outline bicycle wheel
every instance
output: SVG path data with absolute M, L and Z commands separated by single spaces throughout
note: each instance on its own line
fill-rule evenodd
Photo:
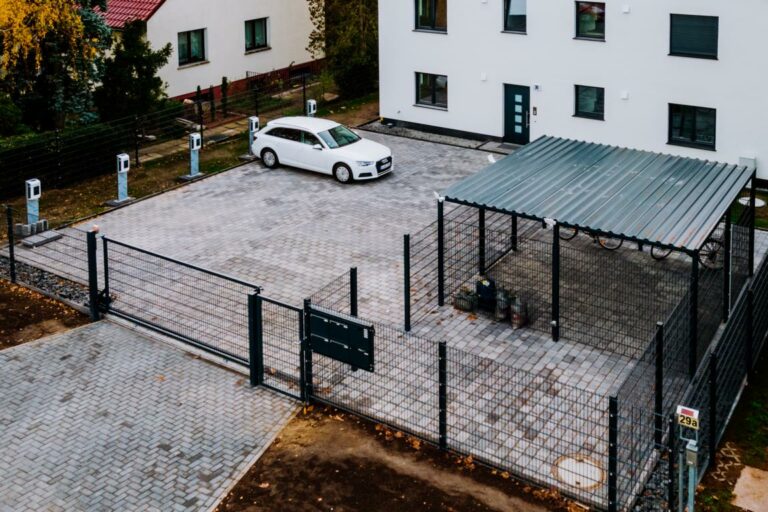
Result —
M 651 247 L 651 256 L 656 260 L 661 260 L 665 259 L 672 253 L 672 249 L 662 248 L 655 246 Z
M 563 227 L 561 226 L 559 230 L 559 238 L 566 241 L 575 238 L 578 233 L 578 228 L 573 228 Z
M 605 249 L 610 251 L 614 251 L 620 248 L 623 244 L 623 239 L 610 237 L 598 237 L 598 242 L 601 247 Z
M 723 243 L 718 240 L 709 238 L 699 252 L 699 260 L 704 267 L 715 270 L 721 269 L 723 266 Z

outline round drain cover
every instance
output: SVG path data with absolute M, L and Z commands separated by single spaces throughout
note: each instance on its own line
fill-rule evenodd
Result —
M 592 489 L 602 484 L 605 478 L 605 473 L 601 466 L 595 461 L 585 456 L 579 455 L 561 456 L 555 463 L 552 471 L 555 478 L 559 481 L 567 485 L 580 489 Z
M 761 208 L 766 206 L 766 202 L 760 198 L 756 198 L 755 203 L 756 208 Z M 747 197 L 743 197 L 739 199 L 739 203 L 745 206 L 748 206 L 751 200 Z

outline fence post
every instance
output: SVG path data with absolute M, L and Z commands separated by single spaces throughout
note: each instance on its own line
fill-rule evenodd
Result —
M 674 414 L 670 414 L 668 421 L 669 428 L 668 435 L 668 447 L 669 451 L 668 456 L 668 470 L 667 479 L 668 491 L 667 501 L 670 512 L 675 512 L 677 503 L 675 497 L 676 487 L 677 489 L 676 478 L 675 463 L 677 460 L 677 440 L 676 423 Z
M 87 260 L 88 272 L 89 294 L 89 308 L 91 320 L 96 321 L 100 319 L 99 304 L 98 274 L 97 269 L 97 233 L 94 229 L 87 233 Z
M 215 122 L 216 114 L 216 106 L 214 90 L 212 85 L 210 85 L 209 88 L 209 108 L 211 115 L 211 120 Z
M 312 352 L 310 344 L 311 332 L 311 299 L 305 299 L 303 308 L 304 322 L 303 336 L 301 348 L 301 400 L 308 403 L 313 394 L 313 369 Z
M 698 327 L 698 291 L 699 283 L 699 261 L 698 252 L 692 253 L 690 291 L 690 300 L 689 359 L 688 363 L 689 369 L 689 378 L 693 379 L 696 373 L 698 357 L 697 353 Z
M 405 234 L 404 237 L 404 294 L 404 330 L 408 333 L 411 329 L 411 277 L 410 254 L 410 234 Z
M 517 215 L 512 215 L 511 224 L 512 235 L 511 238 L 511 245 L 512 251 L 518 251 L 518 219 Z
M 140 153 L 141 137 L 142 133 L 138 115 L 134 115 L 134 159 L 136 167 L 140 167 Z
M 221 90 L 221 99 L 222 115 L 225 119 L 228 115 L 228 92 L 229 84 L 226 76 L 222 77 Z
M 608 477 L 608 508 L 609 512 L 616 512 L 618 509 L 617 497 L 618 491 L 617 487 L 618 479 L 617 471 L 618 469 L 618 450 L 617 446 L 618 422 L 618 401 L 616 397 L 609 397 L 609 444 Z
M 754 293 L 751 283 L 747 290 L 746 319 L 746 327 L 747 331 L 745 351 L 745 364 L 747 377 L 749 378 L 753 371 L 753 353 L 755 340 L 754 325 Z
M 443 200 L 439 198 L 437 202 L 438 211 L 437 232 L 437 238 L 438 290 L 438 305 L 442 307 L 445 303 L 445 290 L 444 245 L 444 204 Z
M 750 186 L 749 208 L 750 210 L 749 221 L 749 247 L 748 262 L 749 272 L 748 274 L 751 278 L 754 274 L 755 254 L 755 220 L 756 198 L 756 170 L 752 175 Z
M 655 442 L 657 446 L 662 444 L 663 438 L 663 425 L 664 421 L 663 408 L 664 361 L 664 325 L 661 321 L 657 323 L 656 344 L 656 351 L 655 364 L 656 368 L 655 391 Z
M 108 309 L 111 301 L 110 296 L 109 273 L 109 260 L 108 245 L 108 241 L 106 237 L 102 237 L 103 259 L 104 286 L 103 295 L 104 301 L 104 305 Z
M 250 385 L 254 387 L 262 385 L 264 381 L 263 340 L 263 302 L 258 292 L 254 291 L 248 294 L 248 313 L 249 361 Z
M 714 464 L 717 447 L 717 401 L 718 371 L 717 356 L 713 351 L 710 355 L 709 366 L 710 379 L 709 386 L 709 449 L 710 463 Z
M 447 450 L 447 346 L 445 341 L 438 343 L 439 361 L 439 448 L 444 451 Z
M 13 226 L 13 211 L 12 207 L 6 205 L 7 234 L 9 242 L 9 252 L 10 270 L 9 268 L 10 276 L 10 281 L 15 284 L 17 280 L 16 272 L 15 251 L 15 242 Z
M 732 226 L 731 215 L 732 209 L 729 207 L 725 215 L 724 250 L 723 281 L 723 304 L 722 317 L 724 322 L 728 320 L 730 314 L 731 300 L 731 294 L 732 256 L 731 252 L 732 238 Z
M 479 266 L 478 271 L 480 275 L 484 275 L 486 271 L 486 212 L 485 208 L 479 208 L 478 228 L 479 234 L 479 238 L 478 242 L 479 246 Z
M 357 267 L 352 267 L 349 272 L 350 288 L 350 315 L 354 317 L 358 317 L 358 271 Z
M 555 224 L 553 228 L 552 265 L 552 283 L 551 328 L 553 341 L 559 341 L 560 329 L 560 239 L 559 232 L 560 228 L 559 224 Z
M 307 105 L 307 86 L 306 73 L 302 72 L 302 88 L 303 106 L 304 116 L 308 116 Z

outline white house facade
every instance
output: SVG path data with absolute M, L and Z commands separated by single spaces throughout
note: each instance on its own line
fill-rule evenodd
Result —
M 147 39 L 155 49 L 170 43 L 173 49 L 168 64 L 159 71 L 159 75 L 168 85 L 167 94 L 172 97 L 192 94 L 199 85 L 204 89 L 219 85 L 225 76 L 232 82 L 246 77 L 247 73 L 263 73 L 289 69 L 299 72 L 312 64 L 313 57 L 306 49 L 312 27 L 306 0 L 109 0 L 106 16 L 108 23 L 117 30 L 129 19 L 143 19 L 147 25 Z
M 768 179 L 768 68 L 763 54 L 768 45 L 768 33 L 763 26 L 768 16 L 768 3 L 763 0 L 742 0 L 736 3 L 717 0 L 605 0 L 597 3 L 566 0 L 388 0 L 379 2 L 381 116 L 389 122 L 494 138 L 522 145 L 545 134 L 737 164 L 741 158 L 755 159 L 760 179 Z

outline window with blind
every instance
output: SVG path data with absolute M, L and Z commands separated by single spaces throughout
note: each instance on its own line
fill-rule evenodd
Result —
M 715 150 L 716 132 L 716 109 L 684 105 L 669 104 L 669 144 L 712 150 Z
M 718 55 L 719 17 L 705 16 L 672 14 L 670 29 L 670 55 L 699 58 L 716 59 Z
M 416 30 L 427 30 L 445 32 L 447 31 L 447 0 L 416 0 Z
M 505 0 L 504 7 L 504 30 L 510 32 L 525 33 L 527 30 L 527 0 Z
M 205 53 L 205 29 L 199 29 L 197 30 L 189 31 L 178 33 L 178 60 L 180 66 L 204 61 L 206 60 Z
M 267 29 L 267 18 L 263 18 L 259 19 L 251 20 L 245 22 L 245 50 L 250 51 L 268 48 Z

